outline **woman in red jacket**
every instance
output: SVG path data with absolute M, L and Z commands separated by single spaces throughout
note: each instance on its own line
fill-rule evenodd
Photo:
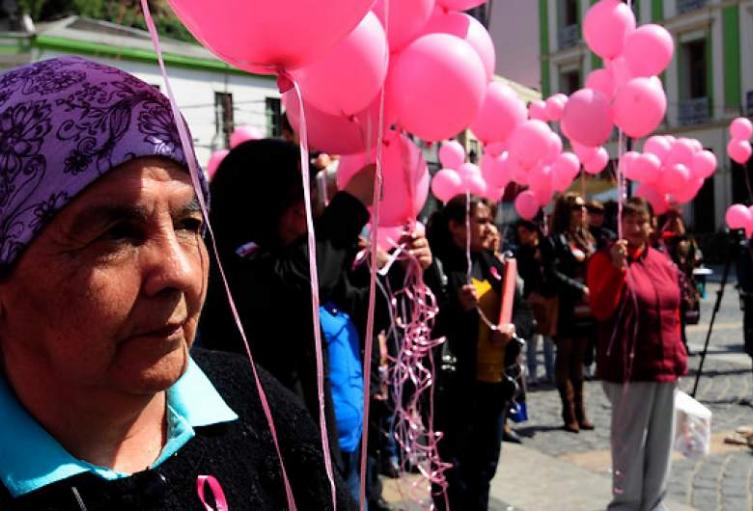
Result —
M 644 199 L 632 198 L 624 206 L 622 216 L 623 239 L 593 256 L 589 264 L 587 278 L 593 315 L 598 321 L 597 369 L 607 395 L 612 404 L 611 445 L 613 468 L 613 498 L 607 510 L 645 510 L 664 509 L 662 502 L 666 492 L 674 431 L 674 397 L 678 380 L 687 371 L 687 355 L 680 335 L 680 294 L 678 270 L 667 256 L 650 247 L 649 240 L 652 233 L 652 210 Z

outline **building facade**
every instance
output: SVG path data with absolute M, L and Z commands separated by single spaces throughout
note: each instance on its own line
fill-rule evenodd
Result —
M 687 207 L 686 217 L 699 232 L 711 232 L 722 228 L 725 209 L 733 202 L 753 202 L 745 176 L 753 174 L 753 168 L 744 169 L 729 160 L 726 154 L 728 139 L 727 127 L 733 118 L 742 115 L 753 116 L 753 0 L 634 0 L 631 4 L 640 24 L 660 23 L 671 32 L 676 43 L 675 56 L 662 78 L 668 96 L 668 111 L 664 122 L 657 132 L 698 139 L 719 158 L 719 168 L 715 176 L 708 180 L 694 202 Z M 539 20 L 541 89 L 545 97 L 556 92 L 571 93 L 582 87 L 588 72 L 603 66 L 602 61 L 588 50 L 582 38 L 582 21 L 587 10 L 597 0 L 539 0 Z M 617 150 L 612 143 L 610 154 Z
M 281 116 L 279 93 L 274 76 L 252 75 L 229 66 L 199 45 L 162 38 L 161 44 L 170 82 L 178 104 L 191 130 L 199 162 L 204 166 L 214 150 L 227 147 L 230 135 L 236 126 L 251 125 L 270 136 L 279 136 Z M 30 32 L 0 32 L 0 74 L 6 68 L 64 55 L 79 55 L 122 69 L 165 91 L 163 80 L 149 34 L 145 31 L 121 26 L 106 22 L 72 16 L 55 22 L 39 24 Z

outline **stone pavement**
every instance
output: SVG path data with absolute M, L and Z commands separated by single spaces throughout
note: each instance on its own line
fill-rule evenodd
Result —
M 537 511 L 541 510 L 574 511 L 593 511 L 605 508 L 610 498 L 611 462 L 609 451 L 609 430 L 610 408 L 598 382 L 588 382 L 587 387 L 587 403 L 590 416 L 596 427 L 595 431 L 572 434 L 561 430 L 559 395 L 550 384 L 528 390 L 529 421 L 514 427 L 523 438 L 523 445 L 504 444 L 498 473 L 492 485 L 491 511 Z M 671 511 L 748 511 L 753 510 L 753 456 L 747 447 L 723 444 L 724 437 L 742 425 L 753 425 L 753 374 L 750 360 L 742 351 L 742 317 L 733 283 L 727 286 L 706 359 L 697 398 L 712 410 L 712 453 L 701 460 L 694 461 L 675 455 L 669 489 L 668 506 Z M 689 343 L 693 351 L 701 351 L 719 285 L 713 282 L 708 285 L 708 294 L 702 303 L 701 324 L 688 329 Z M 392 503 L 401 503 L 395 509 L 422 509 L 414 495 L 400 494 L 400 488 L 410 488 L 412 477 L 389 483 L 386 494 Z M 690 393 L 701 356 L 695 355 L 690 358 L 691 372 L 681 383 L 681 388 Z M 543 372 L 543 357 L 539 352 L 539 371 Z

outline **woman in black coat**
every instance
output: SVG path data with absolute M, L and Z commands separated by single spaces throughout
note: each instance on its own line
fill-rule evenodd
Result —
M 434 336 L 446 336 L 446 341 L 441 349 L 442 368 L 438 377 L 438 389 L 436 402 L 435 429 L 444 433 L 439 445 L 441 459 L 454 465 L 446 473 L 448 485 L 448 500 L 450 509 L 486 510 L 488 506 L 489 485 L 496 471 L 501 448 L 504 421 L 508 404 L 516 389 L 505 368 L 514 364 L 521 347 L 517 337 L 530 337 L 534 319 L 516 289 L 512 324 L 493 331 L 482 319 L 482 313 L 491 323 L 498 324 L 503 277 L 507 266 L 492 253 L 493 231 L 493 208 L 483 199 L 472 197 L 470 203 L 471 282 L 468 281 L 468 265 L 466 257 L 466 196 L 456 196 L 431 219 L 428 231 L 433 253 L 440 262 L 445 276 L 445 300 L 441 305 Z M 439 509 L 446 509 L 445 497 L 439 496 L 434 499 Z
M 562 416 L 565 430 L 576 433 L 581 429 L 588 430 L 593 429 L 592 423 L 588 420 L 585 409 L 583 388 L 584 384 L 584 361 L 590 338 L 594 336 L 595 324 L 588 305 L 589 290 L 585 282 L 587 262 L 596 249 L 596 244 L 587 227 L 585 201 L 576 193 L 568 193 L 559 198 L 555 206 L 551 236 L 546 239 L 541 248 L 548 281 L 556 288 L 559 298 L 557 331 L 554 337 L 557 347 L 555 366 L 555 376 L 562 403 Z

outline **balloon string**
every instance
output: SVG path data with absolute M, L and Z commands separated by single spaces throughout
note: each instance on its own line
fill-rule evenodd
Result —
M 309 155 L 308 148 L 307 129 L 303 99 L 299 83 L 292 77 L 283 71 L 295 90 L 299 108 L 300 128 L 300 143 L 301 173 L 306 217 L 311 300 L 317 376 L 317 392 L 319 411 L 319 424 L 325 467 L 330 486 L 333 510 L 336 510 L 336 492 L 325 410 L 324 379 L 323 345 L 321 335 L 319 308 L 320 309 L 318 272 L 317 268 L 316 243 L 311 202 Z
M 370 406 L 370 385 L 374 330 L 374 322 L 376 299 L 378 236 L 378 231 L 380 216 L 380 205 L 382 194 L 382 160 L 384 125 L 385 89 L 386 85 L 382 85 L 379 98 L 379 110 L 376 155 L 376 166 L 374 178 L 370 240 L 371 261 L 369 283 L 369 299 L 364 344 L 365 348 L 363 364 L 364 386 L 364 410 L 360 453 L 359 509 L 363 511 L 367 509 L 366 497 L 368 441 Z M 389 35 L 389 10 L 390 0 L 384 0 L 384 17 L 385 33 Z M 369 135 L 367 145 L 371 146 L 371 124 L 369 123 Z
M 177 105 L 163 59 L 159 36 L 153 21 L 147 0 L 141 0 L 142 9 L 158 61 L 168 96 L 184 154 L 188 165 L 192 182 L 201 211 L 206 224 L 215 257 L 235 323 L 241 336 L 249 360 L 257 391 L 273 442 L 280 465 L 289 510 L 293 511 L 297 509 L 285 467 L 270 406 L 256 367 L 244 329 L 237 310 L 217 248 L 215 236 L 209 218 L 208 210 L 199 177 L 199 168 L 195 159 L 190 138 L 186 127 Z
M 617 224 L 618 238 L 619 240 L 623 239 L 622 218 L 623 203 L 625 194 L 625 181 L 624 174 L 622 170 L 624 151 L 624 133 L 620 128 L 619 132 L 618 145 L 618 156 L 616 168 L 618 192 L 618 201 Z

